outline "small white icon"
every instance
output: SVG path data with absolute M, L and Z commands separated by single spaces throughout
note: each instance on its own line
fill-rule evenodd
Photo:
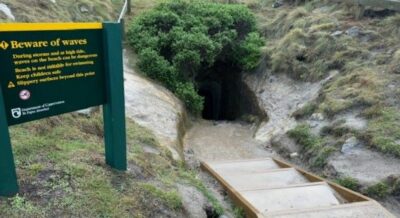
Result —
M 19 96 L 21 100 L 27 100 L 31 97 L 31 93 L 27 90 L 22 90 L 21 92 L 20 90 Z
M 21 109 L 22 108 L 15 108 L 11 110 L 12 117 L 16 119 L 20 118 L 22 114 Z

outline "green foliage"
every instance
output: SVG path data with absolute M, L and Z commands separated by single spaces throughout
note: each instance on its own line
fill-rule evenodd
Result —
M 384 108 L 380 108 L 379 112 L 369 121 L 367 130 L 362 137 L 367 141 L 370 146 L 374 147 L 383 152 L 396 155 L 396 156 L 400 157 L 400 144 L 398 143 L 400 139 L 400 115 L 395 108 L 386 107 Z
M 357 191 L 359 190 L 360 186 L 359 182 L 355 179 L 351 177 L 341 177 L 343 178 L 339 178 L 336 180 L 336 184 L 337 183 L 342 186 L 352 190 Z
M 301 124 L 296 127 L 288 132 L 289 137 L 290 137 L 296 140 L 296 142 L 303 146 L 304 148 L 308 150 L 320 145 L 321 141 L 320 138 L 312 134 L 309 126 L 305 124 Z
M 369 196 L 377 198 L 384 198 L 390 194 L 390 189 L 388 185 L 384 183 L 380 182 L 367 188 L 365 192 Z
M 296 127 L 288 132 L 288 136 L 294 139 L 298 143 L 302 146 L 305 155 L 308 159 L 311 166 L 317 168 L 323 168 L 326 164 L 329 157 L 332 153 L 336 151 L 336 148 L 331 146 L 324 146 L 323 141 L 321 138 L 311 133 L 310 125 L 302 124 Z
M 308 103 L 301 108 L 295 111 L 295 112 L 291 115 L 297 119 L 300 119 L 305 117 L 310 116 L 315 112 L 318 107 L 318 105 L 314 102 L 310 102 L 312 103 Z
M 160 210 L 180 216 L 182 203 L 181 198 L 177 189 L 177 183 L 197 188 L 208 198 L 216 210 L 223 214 L 223 210 L 218 201 L 202 182 L 172 159 L 166 148 L 160 146 L 154 135 L 148 130 L 127 119 L 128 171 L 122 173 L 111 169 L 104 163 L 104 147 L 102 130 L 97 130 L 103 125 L 102 114 L 97 112 L 88 117 L 69 114 L 36 121 L 11 127 L 10 130 L 21 189 L 20 195 L 13 198 L 0 198 L 0 217 L 149 217 L 153 216 L 160 217 L 164 215 L 154 211 L 154 207 L 161 208 Z M 144 151 L 143 147 L 150 147 L 158 152 L 153 153 Z
M 345 136 L 348 134 L 354 133 L 355 134 L 356 132 L 347 126 L 344 124 L 346 124 L 346 120 L 342 119 L 338 119 L 340 120 L 335 121 L 331 124 L 323 127 L 320 131 L 320 135 L 323 136 L 332 135 L 330 136 L 340 137 Z
M 182 206 L 182 200 L 179 194 L 175 191 L 165 191 L 158 188 L 150 184 L 143 183 L 142 185 L 141 183 L 141 187 L 154 197 L 158 198 L 165 202 L 171 209 L 180 209 Z
M 367 108 L 380 103 L 381 99 L 381 91 L 379 87 L 382 83 L 382 79 L 377 74 L 377 73 L 369 69 L 359 68 L 355 70 L 335 79 L 326 85 L 322 91 L 321 100 L 322 103 L 319 105 L 319 109 L 324 112 L 327 116 L 332 117 L 346 110 L 357 107 Z
M 233 211 L 234 217 L 239 218 L 245 218 L 246 216 L 244 209 L 239 207 L 235 207 Z
M 163 3 L 135 18 L 129 27 L 128 40 L 138 54 L 140 60 L 138 65 L 141 70 L 151 78 L 159 81 L 178 96 L 192 112 L 199 113 L 203 106 L 203 98 L 198 95 L 196 89 L 197 79 L 216 72 L 213 69 L 215 62 L 223 62 L 244 71 L 251 70 L 257 66 L 261 56 L 260 48 L 265 43 L 256 29 L 256 24 L 254 16 L 249 9 L 242 5 L 213 3 L 212 2 L 179 0 Z
M 311 166 L 317 168 L 323 168 L 327 163 L 327 161 L 331 154 L 338 150 L 334 147 L 330 146 L 318 146 L 313 149 L 313 153 L 315 153 L 315 157 L 311 158 Z

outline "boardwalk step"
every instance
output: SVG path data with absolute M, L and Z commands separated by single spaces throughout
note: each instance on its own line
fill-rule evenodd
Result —
M 378 204 L 373 202 L 368 201 L 368 202 L 353 203 L 349 204 L 344 204 L 336 206 L 323 207 L 300 210 L 293 210 L 284 212 L 272 213 L 264 213 L 262 217 L 269 218 L 320 218 L 324 217 L 341 218 L 383 218 L 392 217 L 389 213 Z
M 301 174 L 293 168 L 284 168 L 282 169 L 277 169 L 259 173 L 247 174 L 246 176 L 228 175 L 224 176 L 225 181 L 228 183 L 234 188 L 239 191 L 251 190 L 262 189 L 266 189 L 276 187 L 288 186 L 291 185 L 308 183 L 309 181 Z
M 321 217 L 338 218 L 358 218 L 369 217 L 373 218 L 388 217 L 393 217 L 390 213 L 374 200 L 330 182 L 287 163 L 271 158 L 265 159 L 245 160 L 218 162 L 202 162 L 202 168 L 206 170 L 218 180 L 228 192 L 234 202 L 244 209 L 247 217 L 302 218 L 317 218 Z
M 337 205 L 341 204 L 340 200 L 336 196 L 331 188 L 325 183 L 309 183 L 308 185 L 300 186 L 277 188 L 273 189 L 259 190 L 240 192 L 241 195 L 261 213 L 266 214 L 269 212 L 281 211 L 291 209 L 300 209 L 320 207 Z
M 216 162 L 216 163 L 211 162 L 209 165 L 214 171 L 221 175 L 238 175 L 249 174 L 263 172 L 273 169 L 279 169 L 280 167 L 276 162 L 271 159 L 259 159 L 261 160 L 247 161 L 223 162 L 221 163 Z

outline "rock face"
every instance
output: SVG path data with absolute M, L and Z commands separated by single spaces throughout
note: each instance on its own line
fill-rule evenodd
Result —
M 256 94 L 260 106 L 264 109 L 268 116 L 269 120 L 261 124 L 256 132 L 255 137 L 256 139 L 266 143 L 270 143 L 270 140 L 275 136 L 285 133 L 296 126 L 297 122 L 292 116 L 293 112 L 302 107 L 307 103 L 317 97 L 320 89 L 324 83 L 325 83 L 338 73 L 335 71 L 331 72 L 330 76 L 320 82 L 314 83 L 296 81 L 283 74 L 275 75 L 271 75 L 261 70 L 259 73 L 250 74 L 244 79 L 249 88 Z M 320 119 L 324 118 L 320 115 L 316 115 Z
M 341 152 L 344 154 L 352 154 L 354 149 L 359 147 L 362 146 L 361 142 L 355 137 L 354 136 L 344 141 L 346 142 L 342 145 Z
M 125 92 L 126 112 L 127 116 L 131 118 L 139 124 L 149 129 L 154 133 L 161 145 L 167 147 L 172 152 L 174 159 L 181 159 L 181 153 L 182 147 L 180 139 L 182 134 L 182 130 L 184 125 L 184 121 L 186 116 L 184 108 L 181 103 L 173 94 L 163 87 L 141 76 L 133 70 L 129 63 L 128 52 L 124 50 L 124 66 L 125 70 L 124 74 L 125 82 Z
M 328 164 L 334 171 L 336 173 L 342 176 L 349 176 L 358 180 L 361 185 L 367 186 L 376 184 L 378 182 L 386 180 L 390 176 L 400 176 L 400 160 L 396 158 L 388 156 L 382 155 L 382 153 L 376 152 L 356 143 L 358 145 L 354 146 L 355 142 L 354 139 L 348 139 L 345 144 L 349 144 L 346 149 L 346 152 L 331 157 Z M 352 148 L 350 148 L 350 144 L 352 144 Z
M 205 209 L 208 205 L 208 202 L 204 195 L 195 188 L 190 186 L 178 185 L 178 190 L 182 197 L 183 205 L 184 209 L 186 212 L 188 217 L 191 218 L 207 218 L 207 215 Z
M 4 14 L 5 14 L 8 19 L 15 20 L 15 18 L 11 10 L 6 4 L 2 3 L 0 3 L 0 12 Z

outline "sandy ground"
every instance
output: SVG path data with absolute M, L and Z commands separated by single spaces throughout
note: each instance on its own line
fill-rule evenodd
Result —
M 251 125 L 237 122 L 227 122 L 223 121 L 221 122 L 202 120 L 194 123 L 186 135 L 184 142 L 185 150 L 192 149 L 197 159 L 202 160 L 229 160 L 246 159 L 270 157 L 274 155 L 274 152 L 265 148 L 262 143 L 254 139 L 253 134 L 254 136 L 255 127 Z

